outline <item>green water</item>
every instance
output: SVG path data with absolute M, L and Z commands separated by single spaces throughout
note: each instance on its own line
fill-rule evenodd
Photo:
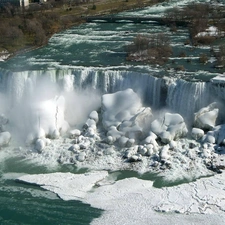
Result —
M 100 216 L 102 212 L 101 210 L 93 208 L 86 204 L 76 201 L 63 201 L 55 194 L 44 190 L 37 186 L 25 184 L 17 181 L 16 178 L 24 173 L 34 174 L 37 173 L 46 173 L 59 171 L 64 172 L 82 173 L 86 171 L 85 169 L 81 170 L 77 170 L 74 166 L 69 165 L 61 166 L 54 168 L 48 168 L 45 166 L 38 166 L 25 162 L 20 158 L 11 158 L 1 163 L 0 188 L 0 225 L 18 225 L 43 224 L 49 225 L 53 224 L 57 225 L 66 224 L 77 224 L 75 225 L 89 224 L 95 218 Z

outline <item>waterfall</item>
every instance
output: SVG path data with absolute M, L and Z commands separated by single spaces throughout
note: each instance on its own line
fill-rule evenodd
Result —
M 193 118 L 193 114 L 201 108 L 206 106 L 212 102 L 216 100 L 212 98 L 211 85 L 210 83 L 200 82 L 189 82 L 182 80 L 175 80 L 175 81 L 171 83 L 168 87 L 167 100 L 166 99 L 167 107 L 171 110 L 180 114 L 188 120 L 192 120 L 190 119 Z
M 180 114 L 188 120 L 193 119 L 193 113 L 206 106 L 217 99 L 224 99 L 225 88 L 221 85 L 216 85 L 209 82 L 189 82 L 182 80 L 173 80 L 154 77 L 146 73 L 142 73 L 126 71 L 119 71 L 89 68 L 81 68 L 77 69 L 58 70 L 36 71 L 12 72 L 2 70 L 0 72 L 0 82 L 1 94 L 6 96 L 9 107 L 13 107 L 34 95 L 43 96 L 54 97 L 55 94 L 76 90 L 82 90 L 88 87 L 98 91 L 102 94 L 107 93 L 112 93 L 120 90 L 124 90 L 131 87 L 135 92 L 139 94 L 143 101 L 143 103 L 153 108 L 158 109 L 165 107 L 172 111 Z

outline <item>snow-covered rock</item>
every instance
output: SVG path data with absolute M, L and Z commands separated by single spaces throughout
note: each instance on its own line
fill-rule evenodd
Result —
M 167 162 L 167 159 L 168 161 L 170 157 L 169 150 L 169 145 L 168 144 L 164 146 L 163 146 L 160 153 L 160 158 L 162 162 Z
M 79 129 L 76 129 L 69 131 L 69 137 L 72 139 L 77 137 L 81 135 L 81 131 Z
M 212 131 L 207 132 L 207 134 L 203 137 L 203 141 L 206 142 L 211 143 L 215 143 L 219 145 L 222 144 L 224 145 L 225 143 L 225 124 L 221 124 L 223 125 L 219 125 L 215 127 Z
M 208 106 L 201 109 L 196 113 L 195 112 L 194 122 L 194 126 L 201 129 L 211 129 L 215 126 L 216 120 L 218 116 L 219 110 L 217 107 L 217 103 L 215 102 L 208 105 Z
M 156 140 L 157 136 L 153 133 L 151 131 L 150 135 L 145 138 L 142 142 L 143 145 L 149 145 L 149 144 L 153 146 L 154 151 L 157 151 L 159 147 L 159 146 Z
M 97 123 L 98 123 L 99 119 L 99 117 L 97 111 L 93 111 L 89 114 L 89 118 L 92 119 Z
M 135 115 L 130 121 L 132 122 L 133 126 L 135 125 L 141 128 L 142 133 L 145 135 L 149 132 L 150 124 L 151 126 L 152 118 L 153 116 L 152 111 L 150 107 L 143 107 L 140 112 Z
M 113 141 L 117 140 L 122 136 L 124 135 L 122 132 L 118 131 L 116 127 L 115 126 L 111 126 L 108 131 L 107 134 L 108 138 L 109 136 L 112 137 Z
M 163 117 L 152 122 L 150 127 L 151 131 L 160 137 L 162 141 L 163 142 L 167 144 L 168 143 L 172 140 L 175 140 L 185 136 L 186 135 L 188 131 L 186 125 L 182 116 L 178 114 L 165 113 Z
M 122 121 L 126 120 L 130 120 L 133 116 L 137 114 L 141 107 L 141 100 L 135 92 L 131 89 L 126 89 L 128 90 L 121 91 L 111 94 L 106 94 L 102 96 L 102 121 L 103 125 L 106 129 L 112 126 L 113 126 L 117 127 Z
M 8 54 L 10 53 L 6 50 L 4 50 L 0 52 L 0 61 L 4 61 L 8 59 L 9 58 L 11 54 Z
M 0 147 L 7 145 L 8 145 L 11 139 L 11 134 L 9 132 L 5 131 L 6 132 L 1 132 L 0 135 Z
M 35 149 L 39 152 L 40 152 L 45 148 L 46 144 L 44 140 L 42 139 L 37 139 L 35 143 Z
M 84 161 L 86 157 L 86 153 L 84 152 L 80 152 L 77 158 L 78 161 L 83 162 Z
M 198 140 L 204 136 L 204 131 L 202 129 L 198 128 L 192 128 L 191 135 L 192 136 L 194 140 Z

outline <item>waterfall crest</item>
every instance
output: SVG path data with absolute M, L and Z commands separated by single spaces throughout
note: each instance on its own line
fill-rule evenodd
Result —
M 0 71 L 0 79 L 1 95 L 4 95 L 7 100 L 9 108 L 15 107 L 15 105 L 20 104 L 29 99 L 34 95 L 38 95 L 44 97 L 48 96 L 50 98 L 57 94 L 74 90 L 82 90 L 88 87 L 92 89 L 97 90 L 102 94 L 111 93 L 129 88 L 132 88 L 135 92 L 139 94 L 143 102 L 150 107 L 157 109 L 164 107 L 171 111 L 179 113 L 186 119 L 190 119 L 194 112 L 218 99 L 224 99 L 225 88 L 220 85 L 216 85 L 210 82 L 190 82 L 182 80 L 177 80 L 166 78 L 157 78 L 145 73 L 132 72 L 126 71 L 102 70 L 90 68 L 85 68 L 83 69 L 77 69 L 37 71 L 12 72 L 3 70 Z M 40 83 L 42 84 L 42 88 L 40 89 Z

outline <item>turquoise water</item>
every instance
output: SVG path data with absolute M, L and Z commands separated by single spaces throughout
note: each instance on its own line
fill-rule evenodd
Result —
M 156 23 L 145 23 L 140 24 L 128 23 L 90 23 L 75 27 L 55 35 L 50 39 L 48 45 L 30 52 L 14 57 L 5 63 L 1 63 L 0 66 L 14 71 L 35 70 L 40 70 L 76 68 L 94 68 L 132 71 L 145 72 L 159 76 L 176 76 L 184 78 L 188 80 L 208 80 L 219 73 L 224 71 L 214 69 L 214 63 L 211 61 L 205 64 L 199 63 L 199 58 L 200 54 L 206 54 L 209 59 L 211 58 L 210 47 L 200 46 L 195 47 L 183 44 L 189 39 L 188 28 L 178 27 L 176 32 L 172 32 L 168 26 L 161 26 Z M 170 38 L 173 54 L 171 58 L 167 64 L 163 66 L 152 66 L 144 63 L 126 62 L 126 46 L 131 43 L 134 38 L 139 34 L 154 34 L 162 32 Z M 170 1 L 173 3 L 163 3 L 158 6 L 146 9 L 121 13 L 121 15 L 127 15 L 146 16 L 151 14 L 158 16 L 171 7 L 175 7 L 191 1 Z M 176 71 L 181 65 L 185 71 Z M 185 57 L 180 57 L 181 53 L 185 53 Z
M 73 166 L 61 166 L 54 168 L 48 168 L 45 166 L 37 166 L 24 161 L 22 158 L 10 158 L 1 163 L 0 188 L 0 225 L 14 225 L 19 224 L 23 225 L 38 224 L 48 225 L 55 224 L 61 225 L 66 224 L 76 224 L 80 225 L 90 224 L 93 218 L 99 217 L 102 211 L 91 207 L 78 201 L 63 201 L 56 195 L 50 192 L 44 190 L 37 186 L 25 184 L 18 182 L 15 178 L 25 173 L 35 174 L 36 173 L 44 173 L 60 171 L 65 172 L 83 173 L 86 170 L 78 170 Z

